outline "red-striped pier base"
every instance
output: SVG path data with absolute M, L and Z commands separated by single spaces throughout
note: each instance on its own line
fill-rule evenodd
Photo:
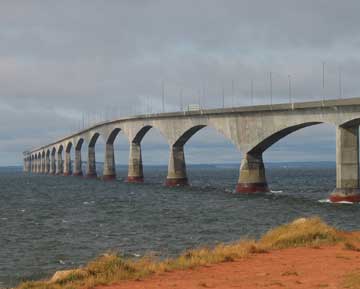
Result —
M 97 178 L 97 174 L 95 173 L 89 173 L 91 174 L 86 174 L 85 178 L 88 179 L 96 179 Z
M 330 196 L 329 198 L 331 202 L 335 203 L 340 202 L 349 202 L 356 203 L 360 202 L 360 189 L 336 189 Z
M 110 175 L 104 175 L 102 176 L 102 180 L 107 181 L 112 181 L 116 180 L 116 175 L 114 174 Z
M 188 184 L 188 180 L 187 178 L 175 179 L 168 179 L 170 178 L 166 179 L 165 185 L 168 187 L 186 186 L 190 185 Z
M 63 176 L 70 176 L 73 175 L 69 172 L 65 172 L 64 171 Z
M 264 193 L 268 192 L 270 191 L 268 186 L 267 183 L 238 183 L 236 188 L 236 192 L 238 193 L 245 194 Z
M 125 182 L 130 183 L 144 183 L 144 177 L 142 176 L 128 176 L 127 179 L 127 181 Z
M 83 177 L 83 173 L 81 172 L 76 172 L 78 173 L 74 173 L 73 176 L 79 177 Z

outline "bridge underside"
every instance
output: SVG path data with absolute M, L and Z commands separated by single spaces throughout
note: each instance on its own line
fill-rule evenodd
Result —
M 116 180 L 114 149 L 114 140 L 120 131 L 127 137 L 130 145 L 127 182 L 132 183 L 139 183 L 144 182 L 144 178 L 141 147 L 141 142 L 144 136 L 152 127 L 156 127 L 169 143 L 169 152 L 168 173 L 165 182 L 166 186 L 182 186 L 188 184 L 184 147 L 189 139 L 200 130 L 206 126 L 210 126 L 230 140 L 243 154 L 236 191 L 245 194 L 263 193 L 269 191 L 263 159 L 263 153 L 272 145 L 289 134 L 305 127 L 322 123 L 334 124 L 336 128 L 336 188 L 329 198 L 334 202 L 345 201 L 360 202 L 359 169 L 359 156 L 358 131 L 360 115 L 360 99 L 337 101 L 314 102 L 286 105 L 280 105 L 256 107 L 251 110 L 247 108 L 235 108 L 228 111 L 224 110 L 204 111 L 187 113 L 179 113 L 132 118 L 101 124 L 72 135 L 57 142 L 25 154 L 24 165 L 24 170 L 28 172 L 56 175 L 64 175 L 83 176 L 87 178 L 97 178 L 95 147 L 98 138 L 102 137 L 106 143 L 104 165 L 102 180 Z M 87 145 L 86 172 L 82 170 L 81 148 L 83 143 Z M 75 149 L 75 158 L 71 160 L 71 149 Z

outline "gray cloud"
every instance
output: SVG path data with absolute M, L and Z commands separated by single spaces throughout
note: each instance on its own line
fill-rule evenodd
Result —
M 360 58 L 358 53 L 360 41 L 358 12 L 360 8 L 360 1 L 310 0 L 297 1 L 293 0 L 226 0 L 172 1 L 166 0 L 110 1 L 46 1 L 6 0 L 1 2 L 0 17 L 0 126 L 2 133 L 0 140 L 3 164 L 12 164 L 21 162 L 21 151 L 52 140 L 78 128 L 83 114 L 94 121 L 101 118 L 144 112 L 151 105 L 152 112 L 160 109 L 161 82 L 165 83 L 167 110 L 178 110 L 180 102 L 179 93 L 183 90 L 185 104 L 198 102 L 199 94 L 204 107 L 216 107 L 221 105 L 221 89 L 225 88 L 227 105 L 250 105 L 250 81 L 254 80 L 255 104 L 269 103 L 268 71 L 273 71 L 274 87 L 274 102 L 288 102 L 288 75 L 292 74 L 293 96 L 296 101 L 317 99 L 324 94 L 329 98 L 339 97 L 338 74 L 341 67 L 343 78 L 343 97 L 358 96 L 360 87 L 357 77 L 360 72 Z M 189 154 L 195 155 L 190 146 L 195 150 L 202 146 L 208 148 L 195 160 L 207 159 L 208 150 L 217 150 L 223 148 L 227 141 L 208 132 L 207 141 L 199 140 L 189 143 Z M 327 137 L 318 141 L 304 137 L 307 144 L 315 150 L 332 140 L 332 131 L 327 131 Z M 326 61 L 326 89 L 322 91 L 321 78 L 321 64 Z M 320 129 L 315 128 L 306 132 L 319 136 Z M 287 139 L 289 150 L 298 148 Z M 283 159 L 277 154 L 272 154 L 271 160 Z M 327 159 L 330 154 L 325 152 L 322 158 Z M 232 80 L 236 86 L 232 95 Z M 224 160 L 231 159 L 224 155 Z M 216 160 L 222 160 L 220 155 Z

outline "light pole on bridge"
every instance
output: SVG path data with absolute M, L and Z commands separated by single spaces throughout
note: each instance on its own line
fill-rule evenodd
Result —
M 322 65 L 322 91 L 323 89 L 322 94 L 322 101 L 324 105 L 325 97 L 325 63 L 323 60 Z
M 254 105 L 254 83 L 253 78 L 250 82 L 250 89 L 251 101 L 251 105 Z
M 164 114 L 165 110 L 165 88 L 164 81 L 162 81 L 162 111 Z
M 341 100 L 342 97 L 342 93 L 343 95 L 342 88 L 342 71 L 340 66 L 339 69 L 339 96 Z
M 289 102 L 291 105 L 292 101 L 292 81 L 290 73 L 288 76 L 288 81 L 289 97 Z
M 273 91 L 272 76 L 272 72 L 269 73 L 270 89 L 270 103 L 271 107 L 273 103 L 273 93 L 272 89 Z

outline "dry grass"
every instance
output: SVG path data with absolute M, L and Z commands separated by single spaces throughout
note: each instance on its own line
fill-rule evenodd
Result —
M 318 218 L 308 218 L 310 219 L 301 218 L 291 223 L 280 226 L 266 233 L 260 240 L 260 244 L 267 248 L 276 249 L 280 249 L 294 247 L 317 247 L 326 244 L 334 244 L 342 240 L 343 238 L 336 229 L 331 227 Z
M 360 272 L 353 272 L 346 275 L 345 275 L 343 284 L 343 288 L 356 289 L 360 289 Z
M 213 248 L 201 248 L 187 251 L 176 258 L 159 261 L 151 257 L 145 257 L 138 260 L 131 259 L 127 259 L 115 254 L 108 254 L 100 257 L 89 263 L 83 268 L 71 271 L 64 276 L 61 276 L 55 280 L 33 281 L 25 282 L 19 285 L 18 289 L 76 289 L 91 288 L 98 285 L 109 285 L 124 280 L 132 280 L 141 279 L 150 275 L 171 271 L 199 267 L 224 262 L 234 261 L 234 260 L 247 257 L 255 253 L 263 253 L 275 249 L 304 246 L 308 246 L 312 247 L 316 246 L 334 244 L 343 240 L 342 234 L 323 222 L 318 218 L 311 218 L 307 219 L 298 219 L 293 222 L 271 230 L 262 237 L 259 241 L 245 240 L 232 244 L 221 244 Z

